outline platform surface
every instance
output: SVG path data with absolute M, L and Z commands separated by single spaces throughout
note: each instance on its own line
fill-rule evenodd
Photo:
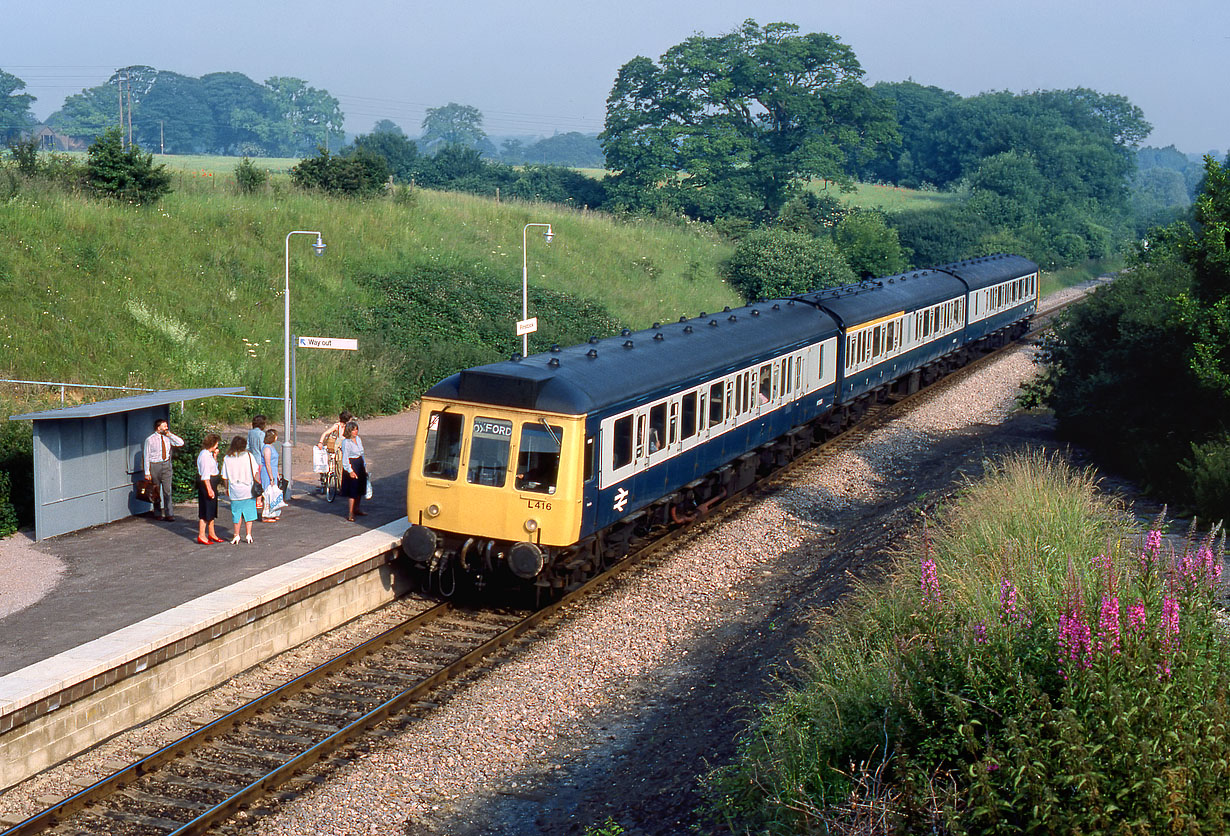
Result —
M 161 522 L 144 515 L 34 543 L 30 548 L 59 559 L 66 568 L 56 581 L 34 603 L 0 618 L 0 678 L 162 613 L 390 523 L 405 515 L 405 486 L 417 413 L 409 413 L 359 422 L 368 464 L 373 474 L 373 498 L 360 506 L 369 513 L 354 523 L 346 521 L 347 501 L 343 496 L 328 504 L 317 490 L 318 478 L 312 473 L 310 448 L 324 425 L 301 427 L 295 455 L 295 477 L 291 502 L 278 523 L 254 523 L 252 544 L 230 545 L 232 527 L 229 506 L 223 500 L 215 530 L 229 542 L 207 546 L 197 544 L 197 501 L 176 505 L 174 522 Z M 194 467 L 194 456 L 176 461 L 176 467 Z M 342 564 L 346 556 L 331 548 Z

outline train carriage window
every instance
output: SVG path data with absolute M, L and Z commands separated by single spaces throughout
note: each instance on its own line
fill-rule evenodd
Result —
M 668 444 L 674 445 L 679 439 L 679 403 L 673 400 L 669 405 Z
M 636 433 L 636 457 L 638 461 L 644 459 L 646 455 L 647 416 L 643 414 L 637 416 Z
M 881 328 L 877 326 L 873 329 L 872 338 L 871 355 L 873 359 L 878 358 L 882 352 L 882 333 Z
M 463 416 L 459 413 L 436 411 L 430 415 L 425 445 L 423 468 L 423 476 L 453 480 L 457 478 L 459 469 L 463 421 Z
M 512 422 L 504 420 L 480 417 L 475 417 L 472 423 L 467 479 L 468 483 L 502 488 L 505 482 L 509 463 L 510 446 L 513 430 Z
M 759 404 L 767 404 L 773 399 L 773 387 L 772 383 L 773 365 L 764 365 L 760 368 L 759 377 Z
M 652 454 L 657 452 L 663 448 L 666 437 L 666 422 L 667 408 L 665 403 L 659 403 L 651 408 L 649 416 L 648 452 Z
M 583 469 L 583 481 L 588 482 L 592 480 L 597 471 L 595 457 L 596 449 L 595 438 L 592 436 L 586 436 Z
M 697 393 L 693 391 L 684 395 L 681 402 L 681 438 L 685 440 L 694 436 L 697 431 Z
M 891 354 L 894 349 L 894 341 L 896 334 L 895 325 L 895 321 L 887 323 L 885 331 L 885 340 L 886 344 L 885 349 L 885 354 Z
M 709 398 L 709 416 L 708 425 L 711 426 L 717 425 L 722 423 L 724 419 L 724 383 L 719 381 L 710 387 Z
M 542 422 L 523 424 L 518 453 L 515 483 L 516 488 L 523 491 L 553 494 L 556 489 L 563 436 L 563 428 Z
M 783 397 L 790 394 L 793 389 L 793 376 L 796 364 L 794 355 L 785 359 L 783 366 L 783 371 L 781 380 L 782 384 L 782 393 Z
M 737 416 L 741 414 L 743 410 L 744 394 L 744 387 L 746 378 L 746 374 L 740 374 L 735 377 L 734 385 L 733 406 L 733 415 Z M 731 414 L 729 409 L 727 415 Z
M 632 429 L 632 416 L 626 416 L 615 421 L 613 429 L 613 437 L 612 446 L 613 458 L 612 465 L 613 469 L 618 469 L 631 463 L 633 456 Z

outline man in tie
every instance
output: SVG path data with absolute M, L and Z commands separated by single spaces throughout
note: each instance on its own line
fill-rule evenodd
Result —
M 183 439 L 170 432 L 167 419 L 156 419 L 154 427 L 155 431 L 145 441 L 144 457 L 145 477 L 154 481 L 159 485 L 162 506 L 161 513 L 159 508 L 154 508 L 155 518 L 165 521 L 173 521 L 172 508 L 172 475 L 171 448 L 183 446 Z

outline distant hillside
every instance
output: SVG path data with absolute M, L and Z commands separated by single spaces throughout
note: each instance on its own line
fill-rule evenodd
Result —
M 307 236 L 292 237 L 290 248 L 292 331 L 296 334 L 359 338 L 360 352 L 299 351 L 299 404 L 303 418 L 349 408 L 360 413 L 395 410 L 412 401 L 424 388 L 457 368 L 506 356 L 521 348 L 513 324 L 521 315 L 522 227 L 531 222 L 553 223 L 555 239 L 548 247 L 533 227 L 529 238 L 530 313 L 539 317 L 541 331 L 531 337 L 531 351 L 679 316 L 740 303 L 719 276 L 719 266 L 731 247 L 699 226 L 629 221 L 542 204 L 501 203 L 462 194 L 415 190 L 408 199 L 355 202 L 299 193 L 277 178 L 266 194 L 239 197 L 225 168 L 200 166 L 175 172 L 175 192 L 151 209 L 78 198 L 24 183 L 0 208 L 0 294 L 0 377 L 162 388 L 242 385 L 255 395 L 282 395 L 284 241 L 291 230 L 321 230 L 328 247 L 323 258 L 314 258 Z M 239 401 L 212 407 L 235 417 L 248 410 Z M 29 388 L 19 387 L 6 396 L 36 401 Z

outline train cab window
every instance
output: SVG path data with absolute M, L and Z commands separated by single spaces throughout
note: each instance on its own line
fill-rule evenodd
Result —
M 773 369 L 772 365 L 765 365 L 760 368 L 759 377 L 759 404 L 767 404 L 772 400 L 773 394 L 772 377 Z
M 666 430 L 666 420 L 667 408 L 665 403 L 661 403 L 652 407 L 650 411 L 649 423 L 648 452 L 652 454 L 657 452 L 663 448 L 667 437 Z
M 553 494 L 556 489 L 563 436 L 563 428 L 540 422 L 523 424 L 518 453 L 515 483 L 516 490 Z
M 459 413 L 435 411 L 430 415 L 426 439 L 423 472 L 423 476 L 452 480 L 457 478 L 459 467 L 462 436 L 463 416 Z
M 615 421 L 613 428 L 613 457 L 612 466 L 614 470 L 625 466 L 631 462 L 633 457 L 632 428 L 632 416 L 626 416 Z
M 694 436 L 697 431 L 697 393 L 693 391 L 684 395 L 681 401 L 681 438 L 685 440 Z
M 597 467 L 595 467 L 596 461 L 595 457 L 596 449 L 595 438 L 592 436 L 586 436 L 583 468 L 583 482 L 590 482 L 596 474 Z
M 509 463 L 510 445 L 512 434 L 512 423 L 504 420 L 479 417 L 473 419 L 467 476 L 467 481 L 472 484 L 503 487 L 505 482 Z

